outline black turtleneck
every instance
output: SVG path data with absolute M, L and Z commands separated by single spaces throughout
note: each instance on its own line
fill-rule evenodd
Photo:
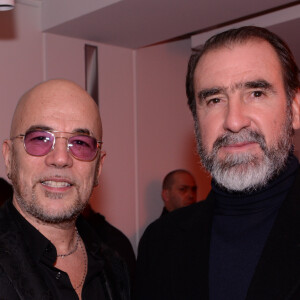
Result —
M 256 267 L 269 233 L 282 203 L 286 197 L 295 179 L 296 172 L 299 167 L 299 162 L 292 154 L 288 158 L 287 165 L 281 173 L 265 187 L 257 191 L 249 193 L 243 193 L 231 192 L 223 190 L 213 181 L 212 188 L 215 194 L 216 201 L 212 226 L 211 243 L 210 245 L 209 278 L 210 300 L 244 300 Z

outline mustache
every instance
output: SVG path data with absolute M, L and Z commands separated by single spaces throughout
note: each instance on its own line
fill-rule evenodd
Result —
M 217 151 L 222 147 L 234 144 L 246 142 L 254 142 L 259 144 L 261 148 L 264 152 L 267 151 L 267 147 L 266 143 L 265 138 L 262 134 L 256 131 L 249 129 L 243 129 L 237 133 L 229 132 L 224 133 L 223 135 L 217 138 L 213 145 L 213 151 Z

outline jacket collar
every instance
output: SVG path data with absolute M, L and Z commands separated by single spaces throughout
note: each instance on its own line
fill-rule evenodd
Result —
M 293 291 L 296 287 L 300 285 L 300 205 L 299 197 L 300 193 L 300 170 L 298 170 L 294 184 L 287 197 L 280 209 L 278 215 L 272 228 L 259 261 L 248 291 L 247 300 L 274 299 L 293 299 L 291 298 L 284 298 L 283 295 L 287 295 Z
M 298 299 L 293 297 L 295 291 L 300 288 L 300 192 L 300 169 L 299 169 L 293 186 L 280 208 L 274 224 L 268 237 L 248 290 L 247 300 L 284 299 L 287 300 Z M 195 236 L 202 236 L 201 242 L 196 240 L 194 243 L 195 247 L 194 251 L 198 252 L 199 261 L 194 263 L 199 271 L 198 278 L 207 287 L 203 290 L 208 292 L 208 264 L 211 229 L 215 198 L 214 192 L 210 192 L 206 200 L 175 211 L 164 217 L 164 221 L 178 229 L 177 234 L 181 233 L 183 239 L 188 243 L 190 239 L 195 240 Z M 204 295 L 203 299 L 207 299 Z

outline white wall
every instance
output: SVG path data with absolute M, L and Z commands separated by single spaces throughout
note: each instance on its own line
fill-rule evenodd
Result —
M 51 34 L 44 34 L 45 54 L 45 79 L 61 77 L 75 81 L 83 87 L 85 82 L 84 73 L 84 43 L 92 44 L 98 47 L 99 91 L 99 103 L 104 133 L 104 144 L 103 148 L 107 154 L 104 164 L 99 187 L 94 191 L 91 203 L 94 209 L 101 212 L 112 224 L 123 231 L 135 245 L 136 222 L 135 207 L 135 152 L 134 119 L 133 50 L 99 44 L 77 39 L 69 38 Z
M 136 63 L 137 69 L 137 116 L 138 174 L 138 199 L 139 235 L 143 232 L 144 228 L 161 214 L 163 206 L 160 194 L 162 181 L 165 175 L 172 170 L 182 168 L 190 170 L 196 177 L 199 188 L 198 199 L 203 199 L 208 191 L 208 177 L 202 174 L 195 148 L 192 116 L 188 108 L 185 92 L 185 78 L 187 63 L 190 53 L 190 40 L 182 41 L 159 45 L 138 50 Z
M 1 84 L 0 89 L 1 108 L 0 113 L 1 126 L 0 131 L 0 137 L 1 141 L 9 137 L 10 127 L 12 115 L 18 100 L 23 93 L 42 80 L 43 65 L 42 54 L 42 35 L 40 31 L 40 10 L 36 7 L 27 6 L 16 4 L 16 8 L 12 11 L 6 12 L 0 12 L 0 80 Z M 0 154 L 0 177 L 6 177 L 6 173 L 2 156 Z

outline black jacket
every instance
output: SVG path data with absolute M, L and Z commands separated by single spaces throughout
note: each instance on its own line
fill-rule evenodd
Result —
M 136 299 L 141 300 L 209 300 L 208 279 L 208 269 L 210 236 L 214 202 L 214 195 L 212 191 L 206 200 L 173 212 L 163 218 L 159 219 L 147 228 L 142 238 L 139 246 L 137 268 Z M 300 300 L 300 171 L 298 171 L 296 180 L 280 209 L 277 217 L 269 235 L 248 290 L 246 300 Z
M 8 206 L 12 204 L 8 200 L 0 209 L 0 299 L 11 300 L 19 299 L 30 300 L 54 299 L 43 277 L 39 272 L 34 259 L 33 259 L 18 227 L 15 223 Z M 108 296 L 107 300 L 129 300 L 129 281 L 125 265 L 111 250 L 104 245 L 102 245 L 101 253 L 103 260 L 104 269 L 102 273 L 102 279 L 105 292 Z

